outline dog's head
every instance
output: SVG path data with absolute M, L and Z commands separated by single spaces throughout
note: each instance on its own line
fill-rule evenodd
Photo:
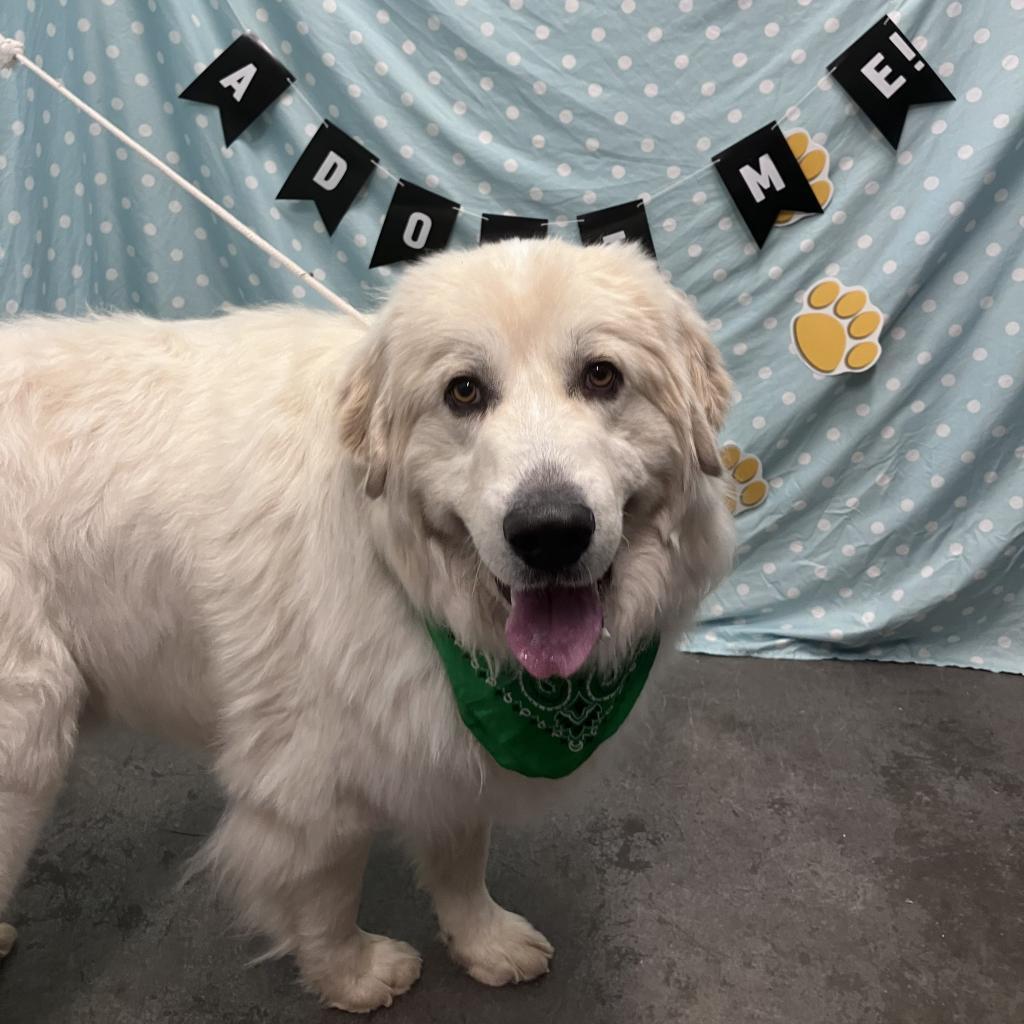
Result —
M 354 456 L 371 507 L 378 547 L 421 611 L 448 624 L 463 643 L 494 656 L 509 652 L 534 676 L 569 675 L 590 659 L 612 663 L 661 626 L 666 615 L 687 614 L 724 572 L 731 553 L 731 523 L 722 498 L 716 436 L 727 409 L 731 385 L 701 320 L 687 301 L 663 281 L 654 263 L 633 246 L 580 246 L 551 240 L 507 242 L 431 257 L 408 271 L 376 318 L 341 398 L 342 439 Z

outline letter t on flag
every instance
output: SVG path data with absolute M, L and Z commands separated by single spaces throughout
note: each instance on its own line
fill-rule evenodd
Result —
M 778 124 L 773 122 L 712 157 L 714 165 L 759 248 L 763 246 L 779 213 L 786 211 L 821 214 L 822 208 Z
M 280 199 L 313 200 L 328 234 L 333 235 L 338 225 L 372 172 L 377 158 L 352 138 L 326 120 L 320 127 L 292 170 L 277 196 Z
M 277 99 L 294 80 L 294 75 L 282 64 L 252 35 L 242 35 L 209 64 L 203 72 L 180 94 L 180 98 L 217 106 L 220 112 L 225 146 L 230 146 L 259 115 Z

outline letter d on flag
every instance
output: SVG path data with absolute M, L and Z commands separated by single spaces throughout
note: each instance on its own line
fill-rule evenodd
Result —
M 333 235 L 338 225 L 372 172 L 377 161 L 374 155 L 330 122 L 324 121 L 299 159 L 278 194 L 277 199 L 309 200 L 314 201 L 328 234 Z

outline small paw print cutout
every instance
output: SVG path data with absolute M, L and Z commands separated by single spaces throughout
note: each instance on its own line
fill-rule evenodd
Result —
M 830 159 L 826 149 L 813 141 L 808 133 L 801 128 L 786 134 L 786 139 L 822 209 L 827 206 L 834 194 L 833 185 L 829 177 Z M 802 212 L 782 211 L 776 218 L 776 225 L 781 226 L 793 223 L 811 214 Z
M 756 456 L 749 454 L 744 455 L 737 444 L 730 442 L 723 446 L 720 453 L 723 464 L 728 472 L 731 486 L 726 499 L 727 506 L 734 516 L 760 505 L 765 501 L 768 489 L 767 484 L 763 478 L 761 462 Z
M 825 278 L 814 284 L 806 294 L 801 312 L 794 317 L 791 326 L 797 353 L 812 370 L 823 375 L 836 375 L 847 372 L 863 372 L 874 366 L 882 353 L 878 338 L 883 322 L 883 315 L 870 301 L 867 291 L 861 287 L 846 288 L 837 278 Z

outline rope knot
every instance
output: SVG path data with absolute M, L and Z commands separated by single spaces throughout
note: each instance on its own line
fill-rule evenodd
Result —
M 24 47 L 22 42 L 16 39 L 7 37 L 0 35 L 0 68 L 5 68 L 15 63 L 18 56 L 24 53 Z

